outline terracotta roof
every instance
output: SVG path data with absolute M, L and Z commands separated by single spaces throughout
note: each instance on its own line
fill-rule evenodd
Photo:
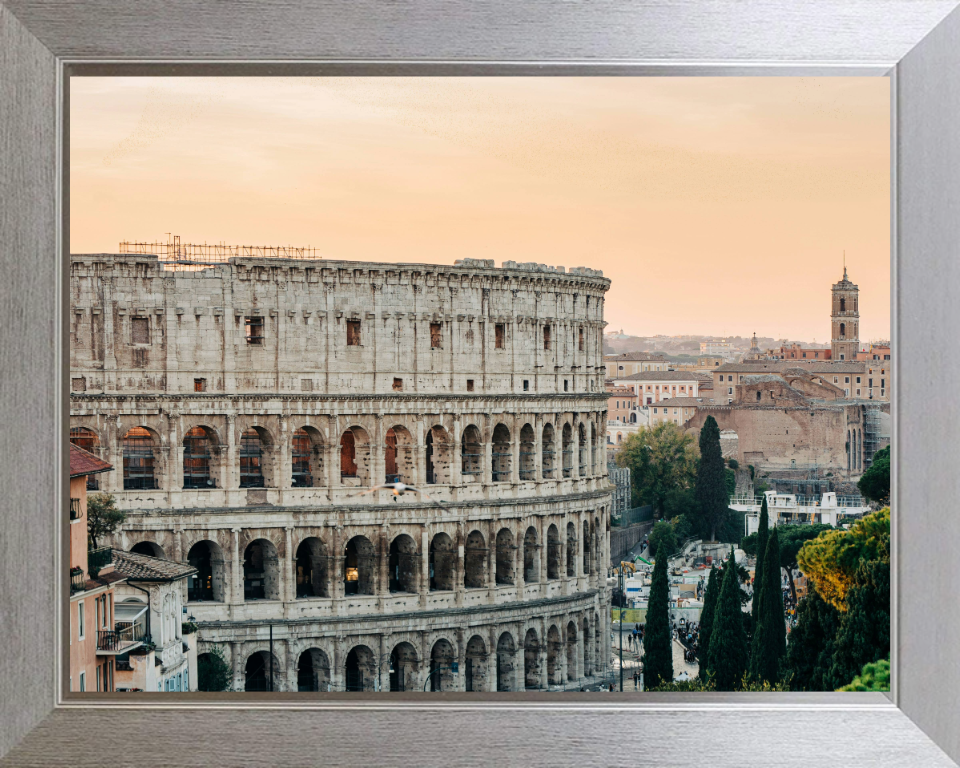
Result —
M 100 473 L 113 470 L 112 465 L 89 452 L 70 442 L 70 477 L 72 478 Z
M 686 382 L 703 380 L 704 374 L 700 374 L 686 371 L 649 371 L 647 372 L 642 372 L 622 377 L 616 377 L 615 381 L 682 381 Z
M 714 372 L 765 373 L 781 373 L 790 369 L 798 369 L 826 374 L 849 373 L 863 373 L 865 361 L 819 361 L 785 360 L 783 361 L 763 361 L 731 363 L 714 368 Z
M 90 591 L 121 582 L 125 580 L 126 576 L 114 570 L 104 573 L 100 573 L 97 579 L 86 579 L 84 586 L 84 591 Z
M 135 553 L 113 549 L 113 564 L 116 571 L 131 579 L 150 581 L 176 581 L 198 572 L 195 567 L 188 565 Z
M 699 399 L 694 397 L 672 397 L 670 398 L 663 399 L 658 403 L 652 404 L 654 407 L 659 406 L 664 407 L 668 406 L 673 407 L 697 407 L 706 404 Z

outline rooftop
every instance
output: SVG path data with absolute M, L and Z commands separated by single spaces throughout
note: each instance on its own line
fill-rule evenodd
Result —
M 70 477 L 73 478 L 96 474 L 113 470 L 112 465 L 89 452 L 71 443 L 70 444 Z
M 668 362 L 661 354 L 646 352 L 629 352 L 615 355 L 604 355 L 604 362 L 629 361 L 645 361 Z
M 673 397 L 669 398 L 663 399 L 658 403 L 653 405 L 677 407 L 694 407 L 701 406 L 705 404 L 702 400 L 694 397 Z
M 785 360 L 781 361 L 745 361 L 737 363 L 728 363 L 712 369 L 720 373 L 760 373 L 764 372 L 781 373 L 790 369 L 801 369 L 808 372 L 825 373 L 863 373 L 866 361 L 798 360 Z
M 687 371 L 647 371 L 621 377 L 616 377 L 616 381 L 634 381 L 638 380 L 643 381 L 703 381 L 712 378 L 705 374 Z
M 198 572 L 195 567 L 131 552 L 113 549 L 113 565 L 115 570 L 127 578 L 148 581 L 175 581 Z

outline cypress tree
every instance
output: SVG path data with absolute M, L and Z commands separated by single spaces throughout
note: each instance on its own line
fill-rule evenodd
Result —
M 753 587 L 752 610 L 753 627 L 755 632 L 759 614 L 760 595 L 764 576 L 763 562 L 769 537 L 769 521 L 767 501 L 764 494 L 761 506 L 757 539 L 757 548 L 755 572 Z
M 669 588 L 667 574 L 667 562 L 668 556 L 666 548 L 661 544 L 657 552 L 646 616 L 646 628 L 643 640 L 644 687 L 650 690 L 664 683 L 672 683 L 674 675 L 673 668 L 672 635 L 669 619 Z
M 753 638 L 750 662 L 750 677 L 758 682 L 776 683 L 780 677 L 780 662 L 785 653 L 785 625 L 783 603 L 781 588 L 779 538 L 775 527 L 769 537 L 764 560 L 764 574 L 759 601 L 760 607 Z
M 716 608 L 722 576 L 722 572 L 711 566 L 708 578 L 700 620 L 698 659 L 699 663 L 699 677 L 703 680 L 707 680 L 708 659 L 710 642 Z
M 718 691 L 735 691 L 740 685 L 747 667 L 748 655 L 746 635 L 744 631 L 737 570 L 732 552 L 731 557 L 725 568 L 711 635 L 709 653 L 708 672 Z
M 810 590 L 809 594 L 800 601 L 798 608 L 798 624 L 791 632 L 786 657 L 786 674 L 792 691 L 817 691 L 834 690 L 825 684 L 825 678 L 830 673 L 833 662 L 836 635 L 840 622 L 840 613 L 833 605 L 824 601 L 816 590 Z
M 710 539 L 715 541 L 718 527 L 723 521 L 728 509 L 728 498 L 726 489 L 725 466 L 720 446 L 720 431 L 714 416 L 708 416 L 700 432 L 699 439 L 700 459 L 697 471 L 695 494 L 700 516 L 702 532 L 710 534 Z

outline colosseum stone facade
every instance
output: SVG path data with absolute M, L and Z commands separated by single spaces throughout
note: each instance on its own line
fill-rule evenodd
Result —
M 173 268 L 150 255 L 85 254 L 71 256 L 71 438 L 122 469 L 98 477 L 99 489 L 114 494 L 128 518 L 112 545 L 192 564 L 200 570 L 189 586 L 188 611 L 200 623 L 200 652 L 217 643 L 233 667 L 234 690 L 269 688 L 276 690 L 521 690 L 574 686 L 609 665 L 609 613 L 605 591 L 610 504 L 604 449 L 606 406 L 602 352 L 603 300 L 610 283 L 596 271 L 476 260 L 443 266 L 236 257 L 216 265 Z M 394 479 L 423 488 L 429 497 L 383 491 L 358 496 L 365 488 Z

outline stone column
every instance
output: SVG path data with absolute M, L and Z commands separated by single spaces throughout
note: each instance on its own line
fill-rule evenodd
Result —
M 389 531 L 389 525 L 384 525 L 380 531 L 378 545 L 378 577 L 377 594 L 382 597 L 389 594 L 390 575 L 389 572 L 389 554 L 390 550 Z M 383 609 L 382 598 L 380 604 L 380 609 Z
M 224 489 L 228 504 L 237 500 L 237 490 L 239 486 L 239 461 L 236 431 L 236 417 L 231 414 L 226 414 L 225 421 L 226 459 L 221 462 L 221 472 L 220 485 Z
M 168 493 L 168 499 L 172 502 L 177 492 L 183 488 L 183 458 L 184 448 L 182 440 L 182 436 L 178 436 L 176 415 L 168 414 L 168 444 L 167 465 L 165 474 L 166 486 Z
M 464 526 L 462 520 L 458 525 L 456 535 L 457 558 L 454 577 L 455 605 L 458 607 L 462 606 L 465 592 L 464 580 L 465 566 L 464 560 L 465 550 L 465 545 Z
M 540 549 L 539 580 L 541 588 L 541 597 L 547 597 L 548 563 L 550 554 L 549 547 L 548 536 L 549 524 L 548 520 L 542 518 L 538 520 Z
M 421 573 L 419 595 L 420 608 L 425 608 L 430 590 L 429 565 L 429 541 L 428 534 L 425 525 L 421 532 Z
M 341 646 L 341 638 L 339 635 L 333 638 L 332 647 L 333 652 L 331 660 L 330 678 L 331 690 L 343 692 L 345 688 L 344 671 L 345 658 Z
M 481 436 L 483 451 L 481 473 L 481 482 L 485 485 L 493 482 L 493 463 L 492 455 L 493 437 L 492 433 L 493 429 L 492 420 L 489 415 L 484 415 L 483 420 L 484 427 Z
M 576 479 L 580 479 L 580 437 L 579 428 L 581 421 L 579 412 L 573 412 L 572 417 L 573 457 L 571 473 L 571 478 Z
M 457 627 L 457 643 L 456 656 L 458 664 L 458 672 L 454 679 L 454 690 L 461 692 L 466 692 L 466 672 L 465 665 L 466 661 L 465 652 L 465 633 L 463 627 Z
M 538 656 L 538 664 L 540 683 L 541 690 L 549 690 L 548 663 L 549 652 L 548 639 L 546 629 L 546 623 L 541 619 L 539 628 L 542 640 Z
M 451 486 L 459 486 L 462 482 L 461 424 L 458 416 L 453 419 L 451 437 L 452 441 L 451 452 Z
M 488 602 L 491 605 L 495 604 L 495 598 L 497 585 L 496 580 L 497 544 L 496 537 L 498 529 L 498 521 L 494 520 L 490 522 L 488 541 L 488 573 L 487 584 L 489 589 Z
M 522 600 L 524 595 L 525 578 L 524 567 L 524 545 L 522 532 L 524 531 L 522 521 L 514 521 L 512 526 L 514 530 L 514 541 L 517 546 L 514 552 L 515 567 L 514 568 L 517 600 Z M 517 530 L 522 531 L 518 536 Z
M 233 690 L 240 692 L 244 691 L 244 660 L 242 656 L 242 643 L 238 642 L 229 642 L 233 674 Z
M 231 591 L 230 592 L 231 604 L 242 604 L 244 600 L 243 578 L 239 547 L 239 537 L 240 527 L 231 528 L 232 536 Z
M 298 663 L 299 659 L 292 640 L 288 639 L 282 642 L 286 649 L 286 677 L 285 682 L 287 691 L 293 692 L 297 692 L 299 684 L 298 679 Z
M 296 598 L 296 558 L 292 543 L 292 526 L 287 526 L 284 528 L 285 536 L 285 559 L 282 561 L 286 566 L 281 568 L 286 584 L 286 588 L 281 594 L 282 599 L 288 602 L 293 602 Z
M 411 478 L 413 486 L 419 487 L 427 482 L 426 473 L 426 432 L 422 415 L 418 415 L 416 419 L 416 424 L 413 437 L 414 441 L 414 459 Z
M 278 418 L 278 430 L 277 443 L 275 447 L 275 464 L 277 473 L 276 486 L 280 491 L 279 495 L 282 502 L 285 490 L 292 488 L 292 434 L 289 429 L 289 417 L 281 414 Z M 278 320 L 279 325 L 283 328 L 283 323 Z
M 335 616 L 339 611 L 339 603 L 344 597 L 344 589 L 343 578 L 344 546 L 342 528 L 339 524 L 333 528 L 331 553 L 328 561 L 330 565 L 330 571 L 328 575 L 330 580 L 330 593 L 333 599 L 332 610 Z
M 534 418 L 535 443 L 534 448 L 534 460 L 535 480 L 538 484 L 543 481 L 543 458 L 542 454 L 543 448 L 543 414 L 537 413 Z
M 511 453 L 510 478 L 511 484 L 516 485 L 519 481 L 519 468 L 521 459 L 520 450 L 520 431 L 522 427 L 522 418 L 518 418 L 515 414 L 512 420 L 513 429 L 511 436 Z

